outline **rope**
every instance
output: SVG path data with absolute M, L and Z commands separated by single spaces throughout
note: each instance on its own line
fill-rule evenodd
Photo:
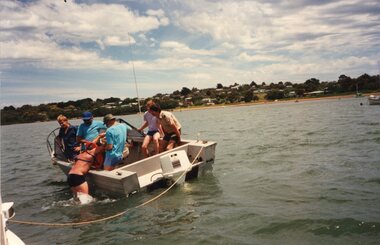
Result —
M 8 220 L 9 222 L 28 225 L 42 226 L 57 227 L 77 226 L 101 222 L 113 219 L 121 216 L 133 209 L 136 209 L 144 206 L 158 199 L 165 194 L 176 185 L 181 178 L 188 172 L 186 171 L 185 171 L 176 179 L 177 180 L 166 189 L 154 197 L 135 207 L 131 208 L 110 216 L 94 220 L 78 222 L 60 223 L 53 223 L 41 222 L 27 221 L 13 220 Z M 199 156 L 203 148 L 203 146 L 201 146 L 201 148 L 198 153 L 194 159 L 191 163 L 191 165 L 193 165 Z

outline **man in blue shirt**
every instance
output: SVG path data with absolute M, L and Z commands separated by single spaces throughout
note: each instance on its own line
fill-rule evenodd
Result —
M 116 165 L 122 161 L 124 148 L 126 147 L 127 135 L 127 131 L 128 129 L 126 124 L 116 122 L 116 118 L 111 114 L 107 114 L 104 118 L 103 121 L 107 128 L 106 133 L 102 133 L 99 137 L 105 137 L 106 141 L 105 150 L 106 150 L 106 154 L 104 162 L 104 170 L 110 171 L 114 169 Z
M 84 150 L 84 144 L 81 143 L 89 142 L 93 142 L 96 143 L 99 139 L 99 134 L 102 130 L 106 130 L 106 127 L 102 122 L 93 120 L 93 116 L 91 112 L 85 111 L 82 116 L 83 123 L 79 125 L 79 126 L 76 139 L 78 143 L 83 145 L 82 146 L 81 150 Z

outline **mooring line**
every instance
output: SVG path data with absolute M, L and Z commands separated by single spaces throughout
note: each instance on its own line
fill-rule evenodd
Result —
M 186 171 L 185 171 L 176 179 L 177 180 L 173 183 L 166 189 L 154 197 L 137 206 L 133 207 L 134 208 L 127 209 L 114 215 L 94 220 L 78 222 L 62 223 L 53 223 L 41 222 L 27 221 L 13 220 L 8 220 L 8 223 L 9 222 L 28 225 L 43 226 L 56 227 L 77 226 L 95 223 L 101 222 L 113 219 L 121 216 L 133 209 L 136 209 L 144 206 L 158 199 L 165 194 L 178 183 L 181 178 L 188 172 Z M 199 156 L 203 148 L 203 146 L 202 145 L 200 150 L 192 162 L 191 165 L 193 165 Z

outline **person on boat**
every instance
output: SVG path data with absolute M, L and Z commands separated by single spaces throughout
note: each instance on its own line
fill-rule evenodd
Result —
M 160 151 L 159 143 L 160 133 L 160 128 L 158 123 L 157 122 L 157 118 L 150 113 L 149 111 L 151 106 L 155 104 L 153 100 L 149 100 L 146 104 L 147 110 L 144 114 L 143 119 L 144 117 L 144 121 L 142 125 L 137 130 L 141 132 L 147 127 L 148 127 L 148 131 L 144 139 L 142 146 L 142 151 L 146 158 L 147 157 L 149 156 L 149 152 L 148 147 L 150 142 L 153 141 L 155 153 L 153 154 L 158 154 Z
M 73 165 L 68 174 L 67 181 L 75 197 L 77 197 L 78 191 L 85 194 L 89 194 L 89 187 L 86 181 L 85 176 L 89 171 L 93 165 L 100 165 L 98 155 L 104 153 L 104 146 L 99 146 L 93 143 L 88 147 L 81 153 L 75 157 L 75 161 Z
M 160 145 L 161 149 L 161 151 L 173 149 L 175 147 L 181 142 L 181 125 L 180 123 L 174 115 L 174 114 L 168 111 L 162 111 L 159 105 L 160 104 L 155 104 L 150 107 L 150 113 L 156 117 L 159 124 L 162 128 L 164 135 L 163 139 L 164 143 Z
M 63 152 L 66 157 L 69 161 L 73 161 L 75 157 L 80 153 L 77 149 L 79 145 L 76 140 L 77 128 L 77 127 L 70 124 L 66 116 L 65 116 L 61 114 L 57 117 L 57 121 L 60 126 L 59 134 L 58 134 L 57 138 L 57 142 L 63 150 Z
M 126 124 L 116 122 L 116 118 L 111 114 L 107 114 L 103 119 L 103 121 L 107 128 L 107 132 L 99 134 L 100 138 L 105 138 L 105 151 L 106 151 L 104 163 L 104 170 L 110 171 L 114 169 L 123 159 L 123 152 L 126 146 L 127 138 L 127 132 L 128 128 Z
M 102 132 L 100 131 L 105 131 L 106 127 L 102 122 L 93 120 L 93 116 L 91 112 L 87 111 L 83 113 L 82 117 L 83 123 L 79 125 L 79 126 L 76 137 L 77 142 L 82 145 L 82 147 L 77 149 L 84 150 L 84 144 L 87 142 L 94 142 L 96 143 L 99 139 L 98 135 Z

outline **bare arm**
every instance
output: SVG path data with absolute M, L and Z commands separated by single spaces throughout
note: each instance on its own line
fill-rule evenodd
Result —
M 175 133 L 178 138 L 179 141 L 181 141 L 181 134 L 179 130 L 175 124 L 173 123 L 172 122 L 171 126 L 173 129 Z
M 108 144 L 107 141 L 106 141 L 104 147 L 105 150 L 107 151 L 112 150 L 113 146 L 113 144 Z M 102 138 L 106 140 L 106 133 L 105 132 L 100 134 L 99 134 L 97 138 L 100 138 L 98 139 Z
M 136 130 L 141 131 L 144 129 L 148 126 L 148 122 L 146 121 L 144 121 L 143 125 L 139 128 Z
M 83 144 L 83 138 L 79 136 L 76 136 L 76 139 L 77 143 L 81 144 L 82 142 Z
M 164 133 L 161 123 L 157 120 L 156 123 L 156 125 L 160 134 L 160 137 L 163 137 Z
M 91 141 L 94 143 L 98 143 L 101 138 L 104 138 L 103 134 L 105 135 L 105 133 L 100 133 L 102 134 L 100 134 Z

